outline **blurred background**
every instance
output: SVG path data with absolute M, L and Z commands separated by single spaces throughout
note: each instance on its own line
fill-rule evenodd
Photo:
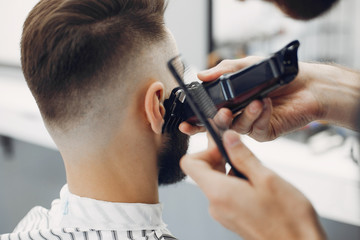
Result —
M 180 51 L 190 64 L 199 70 L 214 66 L 223 59 L 257 55 L 266 56 L 276 51 L 295 39 L 300 41 L 299 57 L 300 61 L 312 61 L 334 63 L 360 70 L 360 49 L 358 45 L 360 41 L 360 0 L 341 0 L 330 12 L 315 20 L 303 22 L 291 20 L 270 4 L 259 0 L 252 0 L 244 2 L 232 0 L 170 0 L 166 14 L 166 23 L 176 38 Z M 49 208 L 52 200 L 57 198 L 62 185 L 66 182 L 63 164 L 60 155 L 44 127 L 36 105 L 27 87 L 21 71 L 19 45 L 23 23 L 29 11 L 39 1 L 31 0 L 16 0 L 10 1 L 0 0 L 0 201 L 0 234 L 11 232 L 22 217 L 34 206 L 39 205 Z M 264 163 L 293 184 L 309 198 L 318 212 L 329 239 L 360 239 L 360 179 L 358 134 L 349 130 L 329 125 L 325 122 L 314 122 L 296 132 L 269 143 L 259 143 L 246 137 L 242 139 Z M 173 234 L 180 239 L 241 239 L 211 219 L 208 213 L 208 204 L 206 199 L 196 186 L 189 180 L 172 186 L 161 188 L 160 197 L 164 205 L 164 218 Z M 192 137 L 189 152 L 195 152 L 205 148 L 207 141 L 203 134 Z

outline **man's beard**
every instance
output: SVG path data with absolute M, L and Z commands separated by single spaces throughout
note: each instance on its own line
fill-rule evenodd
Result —
M 159 185 L 166 185 L 175 183 L 180 181 L 184 179 L 186 175 L 184 174 L 179 165 L 181 157 L 186 154 L 188 148 L 189 140 L 189 136 L 182 133 L 178 130 L 174 132 L 170 133 L 166 133 L 162 136 L 164 136 L 162 146 L 158 155 L 158 170 L 159 172 L 158 177 L 158 181 Z

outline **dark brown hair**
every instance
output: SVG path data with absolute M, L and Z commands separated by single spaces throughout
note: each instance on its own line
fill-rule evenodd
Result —
M 101 88 L 107 84 L 116 71 L 123 68 L 137 50 L 164 38 L 165 32 L 163 16 L 165 8 L 164 0 L 41 0 L 30 13 L 24 24 L 21 45 L 21 59 L 23 72 L 29 87 L 37 102 L 43 117 L 49 122 L 62 123 L 80 116 L 84 112 L 79 103 L 88 97 L 90 92 Z
M 319 16 L 324 13 L 332 7 L 339 0 L 266 0 L 272 2 L 273 2 L 278 5 L 281 10 L 288 15 L 293 18 L 303 20 L 307 20 L 312 19 Z

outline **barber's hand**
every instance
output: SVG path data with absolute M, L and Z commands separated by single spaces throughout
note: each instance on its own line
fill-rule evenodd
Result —
M 246 134 L 259 141 L 267 141 L 272 140 L 281 135 L 304 126 L 310 122 L 321 117 L 322 113 L 320 104 L 317 100 L 307 76 L 307 73 L 313 69 L 308 70 L 310 65 L 305 63 L 299 63 L 299 73 L 295 80 L 289 84 L 271 93 L 264 101 L 256 100 L 250 103 L 242 112 L 242 113 L 233 120 L 232 129 L 242 134 Z M 215 67 L 198 74 L 199 79 L 206 82 L 215 80 L 225 73 L 234 72 L 263 60 L 259 57 L 246 57 L 246 58 L 234 60 L 225 60 Z M 184 122 L 179 127 L 182 132 L 192 135 L 204 129 L 196 127 Z M 234 116 L 228 115 L 231 119 Z
M 224 145 L 234 166 L 242 173 L 247 176 L 248 180 L 244 180 L 233 176 L 225 175 L 224 172 L 223 161 L 221 155 L 214 144 L 210 144 L 208 150 L 200 153 L 184 156 L 181 162 L 181 166 L 184 172 L 190 176 L 198 185 L 206 195 L 209 201 L 209 210 L 212 217 L 224 226 L 247 240 L 258 240 L 262 239 L 273 240 L 286 239 L 297 240 L 302 239 L 306 240 L 325 239 L 325 236 L 319 222 L 316 214 L 310 202 L 296 189 L 272 171 L 262 165 L 258 160 L 241 142 L 238 134 L 231 130 L 224 133 Z

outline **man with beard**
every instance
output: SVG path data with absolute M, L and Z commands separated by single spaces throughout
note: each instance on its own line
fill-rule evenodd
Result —
M 163 117 L 165 112 L 163 104 L 164 100 L 175 86 L 175 82 L 167 67 L 167 61 L 178 54 L 173 37 L 165 26 L 163 17 L 165 8 L 164 0 L 41 0 L 31 11 L 24 24 L 21 46 L 21 56 L 23 72 L 29 87 L 36 100 L 45 124 L 63 158 L 66 171 L 67 183 L 60 192 L 60 199 L 54 201 L 50 210 L 39 207 L 33 208 L 18 225 L 13 233 L 7 236 L 1 235 L 2 239 L 96 239 L 173 239 L 162 220 L 162 211 L 158 195 L 158 185 L 175 183 L 185 178 L 179 167 L 179 159 L 187 151 L 188 137 L 180 132 L 172 134 L 162 134 Z
M 196 181 L 209 200 L 211 215 L 224 226 L 248 240 L 257 239 L 290 239 L 294 240 L 325 239 L 326 237 L 322 229 L 315 211 L 309 200 L 300 192 L 275 173 L 261 164 L 254 154 L 241 142 L 238 133 L 247 134 L 257 140 L 262 141 L 267 141 L 304 126 L 314 120 L 325 120 L 331 123 L 359 131 L 360 73 L 344 67 L 317 63 L 299 63 L 299 74 L 292 83 L 270 94 L 267 99 L 260 101 L 256 100 L 249 104 L 240 115 L 233 120 L 231 112 L 225 109 L 221 110 L 222 121 L 232 123 L 233 130 L 225 132 L 223 138 L 225 147 L 234 166 L 247 177 L 247 180 L 241 179 L 226 175 L 218 169 L 224 168 L 221 156 L 216 147 L 211 147 L 206 151 L 184 157 L 181 163 L 183 170 Z M 266 0 L 274 3 L 289 16 L 298 19 L 310 19 L 320 15 L 332 6 L 337 0 Z M 198 74 L 199 78 L 204 81 L 213 81 L 223 74 L 244 68 L 261 60 L 257 57 L 248 57 L 242 59 L 222 61 L 218 66 Z M 192 133 L 199 131 L 199 129 L 183 122 L 180 127 L 183 132 Z

